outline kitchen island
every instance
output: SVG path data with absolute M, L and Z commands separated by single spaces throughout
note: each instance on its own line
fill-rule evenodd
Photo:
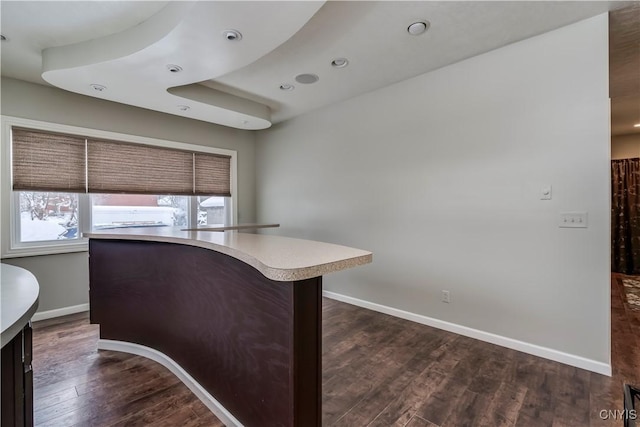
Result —
M 189 231 L 176 228 L 136 228 L 87 233 L 89 244 L 91 322 L 100 325 L 99 348 L 143 355 L 159 362 L 171 370 L 228 426 L 321 426 L 321 341 L 322 275 L 369 263 L 373 260 L 370 252 L 331 244 L 276 236 L 229 232 Z

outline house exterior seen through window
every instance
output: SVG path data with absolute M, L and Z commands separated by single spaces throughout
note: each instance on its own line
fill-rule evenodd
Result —
M 0 145 L 3 205 L 8 207 L 8 214 L 1 217 L 2 235 L 8 237 L 0 240 L 0 252 L 4 258 L 87 251 L 88 243 L 82 232 L 137 227 L 178 227 L 189 228 L 235 224 L 237 220 L 237 152 L 232 150 L 117 133 L 6 116 L 1 116 L 0 125 L 3 138 Z
M 19 236 L 21 242 L 30 242 L 79 239 L 78 226 L 79 220 L 78 215 L 79 195 L 74 193 L 40 192 L 23 191 L 19 193 L 18 213 L 20 228 Z
M 230 200 L 225 197 L 120 194 L 103 194 L 81 195 L 73 193 L 45 192 L 34 192 L 20 191 L 19 199 L 19 239 L 22 243 L 80 239 L 82 230 L 80 216 L 89 218 L 87 229 L 98 230 L 121 228 L 178 226 L 183 227 L 194 227 L 198 225 L 224 225 Z M 87 197 L 90 201 L 90 211 L 88 216 L 83 210 L 79 199 Z M 193 204 L 196 208 L 196 215 L 190 215 Z

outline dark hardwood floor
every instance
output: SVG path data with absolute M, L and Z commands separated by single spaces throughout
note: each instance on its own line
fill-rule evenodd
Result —
M 619 275 L 614 275 L 612 282 L 612 343 L 613 377 L 607 377 L 450 333 L 334 301 L 325 299 L 323 310 L 323 426 L 395 426 L 418 427 L 455 426 L 623 426 L 620 420 L 601 420 L 600 410 L 622 410 L 622 382 L 640 384 L 640 315 L 624 306 Z M 88 323 L 88 317 L 86 313 L 34 323 L 34 356 L 35 420 L 37 426 L 223 426 L 198 399 L 164 367 L 142 357 L 107 351 L 97 351 L 98 327 Z

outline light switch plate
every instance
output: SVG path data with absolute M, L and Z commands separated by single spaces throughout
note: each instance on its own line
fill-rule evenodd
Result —
M 540 199 L 543 200 L 551 200 L 552 198 L 552 189 L 551 185 L 549 185 L 541 188 L 540 193 Z
M 588 217 L 587 212 L 561 212 L 559 220 L 559 228 L 588 228 Z

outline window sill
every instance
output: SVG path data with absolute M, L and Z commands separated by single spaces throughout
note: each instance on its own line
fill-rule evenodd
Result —
M 9 249 L 3 251 L 1 258 L 3 259 L 16 258 L 62 254 L 82 252 L 88 252 L 88 243 L 85 239 L 79 242 L 54 245 L 46 245 L 22 247 L 17 247 Z

